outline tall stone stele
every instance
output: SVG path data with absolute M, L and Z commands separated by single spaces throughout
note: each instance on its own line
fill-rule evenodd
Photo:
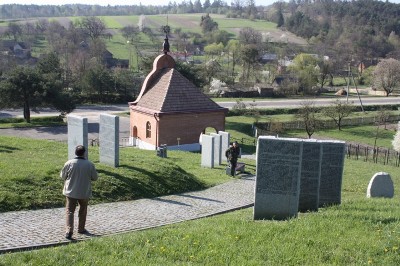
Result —
M 258 138 L 257 151 L 256 181 L 255 189 L 254 220 L 265 219 L 282 220 L 297 217 L 298 213 L 300 186 L 300 182 L 302 158 L 303 142 L 297 139 L 292 139 L 278 138 L 267 136 L 261 136 Z

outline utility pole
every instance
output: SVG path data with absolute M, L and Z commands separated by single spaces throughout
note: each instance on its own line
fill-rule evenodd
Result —
M 358 88 L 353 75 L 351 69 L 351 64 L 349 61 L 348 65 L 348 69 L 347 86 L 347 95 L 346 102 L 348 103 L 349 92 L 349 88 L 350 78 L 351 78 L 355 87 L 356 91 L 360 104 L 362 112 L 365 112 L 363 106 L 361 98 L 359 93 Z

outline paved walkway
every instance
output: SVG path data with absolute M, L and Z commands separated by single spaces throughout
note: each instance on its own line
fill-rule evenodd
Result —
M 254 190 L 255 180 L 254 176 L 242 176 L 241 178 L 201 191 L 180 194 L 140 200 L 93 205 L 89 206 L 87 222 L 87 228 L 91 236 L 80 235 L 76 233 L 76 228 L 73 236 L 74 240 L 84 240 L 92 237 L 109 235 L 161 226 L 209 216 L 251 206 L 254 204 Z M 24 211 L 0 213 L 0 253 L 10 252 L 63 244 L 70 242 L 64 238 L 65 214 L 63 208 Z

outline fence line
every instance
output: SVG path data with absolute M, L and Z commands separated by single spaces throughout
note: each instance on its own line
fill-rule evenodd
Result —
M 400 115 L 390 115 L 383 120 L 377 116 L 371 117 L 363 117 L 343 118 L 342 123 L 341 121 L 341 126 L 350 126 L 365 125 L 369 125 L 379 123 L 381 124 L 397 122 L 400 120 Z M 286 130 L 301 130 L 305 129 L 303 121 L 299 121 L 277 122 L 272 121 L 270 122 L 260 122 L 256 123 L 257 130 L 269 131 L 273 131 L 277 129 Z M 324 129 L 336 128 L 337 127 L 336 123 L 332 120 L 320 120 L 321 124 L 319 128 Z
M 385 165 L 390 165 L 398 167 L 400 166 L 400 152 L 382 147 L 374 147 L 366 145 L 354 143 L 346 143 L 346 157 L 349 159 L 358 160 L 362 160 L 366 162 L 379 163 Z M 243 138 L 239 139 L 232 139 L 238 141 L 242 145 L 244 144 L 256 146 L 258 140 L 254 139 Z

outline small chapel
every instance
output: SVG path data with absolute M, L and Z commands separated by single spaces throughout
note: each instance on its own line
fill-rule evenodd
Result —
M 169 54 L 169 48 L 168 37 L 166 36 L 163 46 L 163 53 L 154 59 L 152 71 L 147 75 L 142 85 L 141 90 L 137 98 L 134 102 L 129 102 L 130 114 L 130 144 L 142 149 L 155 150 L 162 146 L 172 150 L 177 149 L 191 151 L 195 151 L 200 150 L 201 135 L 205 133 L 206 128 L 212 128 L 217 132 L 225 130 L 225 119 L 228 109 L 220 106 L 212 100 L 190 81 L 175 69 L 175 60 Z

